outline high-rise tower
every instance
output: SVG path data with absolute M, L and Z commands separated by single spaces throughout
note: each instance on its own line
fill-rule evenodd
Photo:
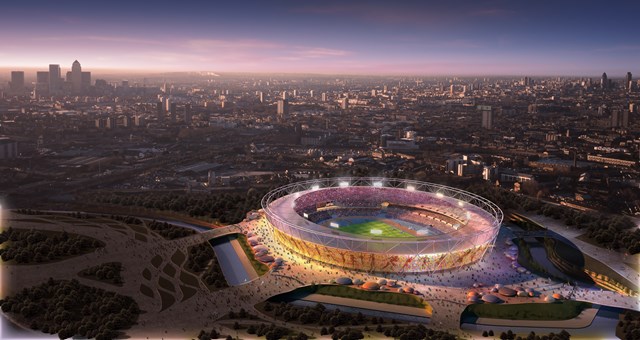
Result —
M 56 64 L 50 64 L 49 67 L 49 93 L 52 95 L 59 94 L 62 88 L 62 84 L 61 71 L 60 66 Z
M 72 89 L 74 94 L 79 94 L 83 92 L 82 84 L 83 86 L 82 77 L 82 72 L 80 63 L 76 60 L 75 60 L 72 65 L 71 78 L 72 85 Z
M 277 119 L 279 122 L 283 122 L 284 120 L 288 118 L 289 112 L 289 104 L 288 100 L 284 99 L 281 99 L 277 101 Z
M 12 71 L 11 73 L 10 90 L 13 94 L 23 94 L 25 88 L 24 75 L 24 71 Z
M 602 74 L 601 83 L 601 88 L 604 89 L 608 89 L 608 78 L 606 72 Z

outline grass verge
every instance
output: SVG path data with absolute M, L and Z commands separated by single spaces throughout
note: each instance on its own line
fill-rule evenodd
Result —
M 584 310 L 593 307 L 591 303 L 567 300 L 554 303 L 535 303 L 513 304 L 481 304 L 469 305 L 463 313 L 468 316 L 475 317 L 516 320 L 568 320 L 576 317 Z
M 256 259 L 253 250 L 248 242 L 247 237 L 242 234 L 237 234 L 238 242 L 242 248 L 253 267 L 258 275 L 261 276 L 265 274 L 269 271 L 269 267 Z

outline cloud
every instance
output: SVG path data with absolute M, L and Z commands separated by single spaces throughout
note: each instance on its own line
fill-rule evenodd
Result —
M 4 44 L 15 45 L 15 51 L 41 50 L 43 47 L 50 51 L 49 56 L 55 54 L 64 59 L 78 59 L 90 68 L 97 64 L 103 67 L 120 67 L 150 69 L 232 69 L 240 72 L 243 68 L 257 70 L 269 65 L 276 65 L 282 69 L 293 68 L 300 69 L 309 64 L 319 63 L 329 60 L 333 62 L 348 58 L 353 52 L 320 44 L 315 46 L 272 40 L 258 39 L 248 36 L 238 39 L 194 38 L 174 36 L 152 37 L 147 38 L 132 36 L 104 35 L 76 35 L 47 36 L 22 38 L 15 37 Z M 28 62 L 35 65 L 49 63 L 49 57 L 43 56 Z M 26 58 L 19 63 L 27 63 Z M 77 49 L 77 46 L 83 46 L 82 50 Z M 17 55 L 12 59 L 19 60 Z
M 297 7 L 289 10 L 294 13 L 313 14 L 324 16 L 342 17 L 346 19 L 356 19 L 377 24 L 397 24 L 425 26 L 429 26 L 444 22 L 450 18 L 454 17 L 454 13 L 445 14 L 437 11 L 423 8 L 419 8 L 396 6 L 383 6 L 375 4 L 368 4 L 359 6 L 343 4 L 335 4 L 337 5 L 313 6 L 307 6 Z
M 53 42 L 63 41 L 76 43 L 89 41 L 106 42 L 122 43 L 135 44 L 158 45 L 165 45 L 166 41 L 158 40 L 144 39 L 116 36 L 81 35 L 75 36 L 55 36 L 35 37 L 30 40 L 35 41 L 55 41 Z
M 333 57 L 339 57 L 346 56 L 351 54 L 351 52 L 344 50 L 333 49 L 316 47 L 317 48 L 305 48 L 294 52 L 294 54 L 298 55 L 302 57 L 310 58 Z
M 246 39 L 234 40 L 212 39 L 191 39 L 186 42 L 186 46 L 195 50 L 218 49 L 273 49 L 282 47 L 282 44 L 264 40 Z

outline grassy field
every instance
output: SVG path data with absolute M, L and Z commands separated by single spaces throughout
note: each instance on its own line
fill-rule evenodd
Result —
M 489 318 L 516 320 L 565 320 L 574 318 L 580 314 L 583 310 L 591 307 L 591 303 L 575 301 L 563 301 L 555 303 L 535 303 L 513 304 L 502 304 L 498 305 L 492 304 L 482 304 L 470 305 L 465 309 L 464 314 L 471 316 Z
M 368 291 L 344 286 L 330 285 L 317 285 L 315 289 L 314 293 L 319 294 L 340 297 L 367 301 L 405 306 L 420 308 L 425 308 L 430 314 L 432 311 L 432 307 L 417 296 L 408 294 L 388 292 L 384 292 Z
M 269 271 L 269 267 L 256 259 L 253 250 L 249 244 L 246 236 L 242 234 L 237 234 L 238 242 L 244 251 L 247 257 L 254 268 L 258 276 L 262 276 Z
M 392 226 L 381 221 L 368 221 L 370 222 L 359 223 L 342 226 L 337 230 L 344 232 L 358 235 L 379 237 L 386 238 L 414 238 L 415 236 L 402 231 Z M 382 233 L 378 235 L 370 233 L 372 229 L 376 229 L 381 231 Z

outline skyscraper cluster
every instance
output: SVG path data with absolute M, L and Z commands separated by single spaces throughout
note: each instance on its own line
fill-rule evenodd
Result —
M 69 95 L 84 95 L 91 85 L 91 72 L 83 72 L 80 64 L 77 60 L 72 63 L 71 71 L 68 71 L 65 78 L 62 77 L 62 72 L 59 64 L 49 64 L 49 71 L 37 71 L 32 94 L 34 98 L 38 98 L 42 96 Z M 24 71 L 12 71 L 9 86 L 10 93 L 16 95 L 25 95 L 29 89 L 26 87 Z

